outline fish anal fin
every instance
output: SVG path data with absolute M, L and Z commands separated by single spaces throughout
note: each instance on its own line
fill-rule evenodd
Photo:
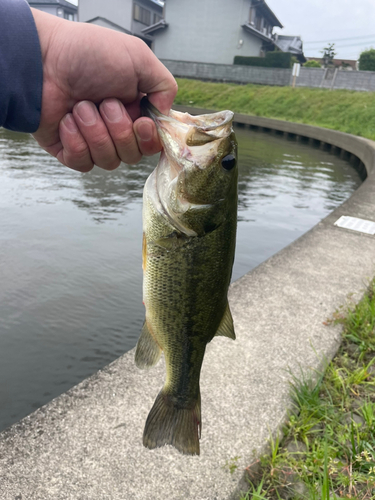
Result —
M 148 416 L 145 426 L 143 437 L 143 443 L 145 447 L 152 449 L 166 445 L 172 445 L 180 452 L 187 455 L 199 455 L 200 451 L 199 444 L 201 425 L 201 410 L 200 393 L 194 405 L 187 408 L 182 408 L 174 404 L 167 391 L 163 388 L 158 395 Z
M 142 329 L 140 337 L 137 344 L 135 356 L 135 362 L 138 368 L 146 368 L 154 366 L 159 360 L 161 355 L 161 349 L 152 335 L 149 329 L 146 321 L 145 321 Z
M 233 320 L 231 312 L 229 306 L 228 302 L 225 311 L 223 317 L 216 333 L 215 336 L 224 336 L 232 339 L 235 340 L 236 338 L 234 330 Z

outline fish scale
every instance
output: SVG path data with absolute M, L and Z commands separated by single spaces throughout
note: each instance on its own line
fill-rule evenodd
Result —
M 146 182 L 144 192 L 143 219 L 144 236 L 143 243 L 143 297 L 146 310 L 146 318 L 136 350 L 136 364 L 142 368 L 153 366 L 164 352 L 166 367 L 166 380 L 146 421 L 143 442 L 146 447 L 153 448 L 169 444 L 186 454 L 199 454 L 199 441 L 201 425 L 201 411 L 199 380 L 206 346 L 216 334 L 235 338 L 227 297 L 234 257 L 237 213 L 237 185 L 236 144 L 231 125 L 233 114 L 228 111 L 202 117 L 192 117 L 172 111 L 167 118 L 147 103 L 148 114 L 155 120 L 164 149 L 159 164 Z M 206 120 L 211 124 L 205 143 L 202 124 Z M 193 136 L 198 137 L 198 145 L 194 146 Z M 185 157 L 182 162 L 179 151 L 184 151 Z M 189 146 L 185 145 L 189 136 Z

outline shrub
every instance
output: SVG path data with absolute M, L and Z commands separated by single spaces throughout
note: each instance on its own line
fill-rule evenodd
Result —
M 291 68 L 292 64 L 292 54 L 288 52 L 278 52 L 267 52 L 266 57 L 255 57 L 235 56 L 234 60 L 234 64 L 238 65 L 259 66 L 265 67 L 284 68 Z
M 302 66 L 306 67 L 321 68 L 321 64 L 317 61 L 313 60 L 310 60 L 308 61 Z
M 234 59 L 234 64 L 237 65 L 257 66 L 261 66 L 264 67 L 269 66 L 266 60 L 266 58 L 260 57 L 251 57 L 239 56 L 235 56 Z
M 359 63 L 359 70 L 366 71 L 375 71 L 375 49 L 370 49 L 365 51 L 360 54 Z

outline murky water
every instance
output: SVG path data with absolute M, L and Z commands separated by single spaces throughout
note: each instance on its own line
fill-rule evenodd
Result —
M 138 338 L 144 315 L 141 294 L 141 198 L 144 182 L 156 164 L 157 157 L 147 159 L 137 166 L 123 165 L 113 173 L 95 169 L 87 174 L 80 174 L 64 167 L 41 150 L 29 136 L 0 130 L 0 429 L 5 428 L 110 362 L 134 346 Z M 358 174 L 349 164 L 328 153 L 270 135 L 238 129 L 240 159 L 238 240 L 233 279 L 238 278 L 304 233 L 349 196 L 361 182 Z

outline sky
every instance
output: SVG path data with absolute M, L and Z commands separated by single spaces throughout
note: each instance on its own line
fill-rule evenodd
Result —
M 364 50 L 375 47 L 375 0 L 266 0 L 268 5 L 284 27 L 283 29 L 275 28 L 274 32 L 286 35 L 298 35 L 302 36 L 304 54 L 308 57 L 322 57 L 321 51 L 329 43 L 335 43 L 336 58 L 345 59 L 358 59 L 360 54 Z

